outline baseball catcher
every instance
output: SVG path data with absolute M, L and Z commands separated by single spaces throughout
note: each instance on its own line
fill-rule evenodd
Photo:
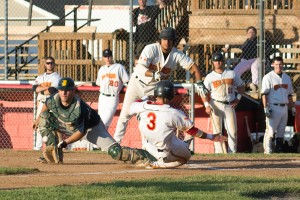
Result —
M 62 149 L 68 145 L 81 139 L 84 137 L 89 141 L 108 153 L 113 159 L 124 161 L 130 161 L 130 163 L 136 163 L 151 162 L 157 160 L 146 151 L 141 149 L 135 149 L 127 147 L 121 147 L 111 136 L 107 131 L 97 112 L 89 106 L 75 94 L 75 86 L 74 81 L 70 78 L 63 78 L 59 80 L 58 89 L 58 93 L 48 98 L 43 107 L 41 113 L 36 122 L 40 130 L 43 137 L 43 141 L 47 144 L 43 154 L 48 164 L 49 163 L 63 163 L 62 153 Z M 64 140 L 62 140 L 61 134 L 69 136 Z

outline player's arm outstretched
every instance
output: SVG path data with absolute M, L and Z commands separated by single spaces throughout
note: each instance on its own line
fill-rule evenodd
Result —
M 194 127 L 192 127 L 186 131 L 185 132 L 190 135 L 194 137 L 198 137 L 202 139 L 206 139 L 211 140 L 217 142 L 222 142 L 227 141 L 227 137 L 220 134 L 210 134 L 203 131 L 193 126 Z

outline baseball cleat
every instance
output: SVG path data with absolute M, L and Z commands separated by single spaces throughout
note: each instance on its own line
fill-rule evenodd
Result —
M 37 162 L 43 163 L 47 163 L 47 160 L 43 157 L 39 157 L 37 160 Z

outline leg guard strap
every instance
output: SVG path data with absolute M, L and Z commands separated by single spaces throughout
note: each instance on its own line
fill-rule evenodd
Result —
M 114 143 L 108 150 L 108 153 L 113 159 L 118 160 L 125 161 L 129 161 L 132 163 L 136 163 L 136 162 L 141 160 L 146 161 L 156 161 L 156 158 L 154 157 L 148 152 L 146 150 L 133 148 L 125 147 L 121 147 L 118 143 Z

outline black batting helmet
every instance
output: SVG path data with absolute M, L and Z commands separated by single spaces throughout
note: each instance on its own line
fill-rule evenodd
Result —
M 168 100 L 172 100 L 174 96 L 174 86 L 170 81 L 164 80 L 159 82 L 158 82 L 154 90 L 154 96 L 157 97 L 167 98 Z
M 65 78 L 61 78 L 59 81 L 57 89 L 60 90 L 71 90 L 75 89 L 75 84 L 73 80 L 73 79 L 66 77 Z
M 219 52 L 217 52 L 213 54 L 212 57 L 212 61 L 223 61 L 224 63 L 224 56 Z
M 159 38 L 162 39 L 171 40 L 175 41 L 176 39 L 176 33 L 174 29 L 169 27 L 168 27 L 164 29 L 160 32 L 160 34 Z

